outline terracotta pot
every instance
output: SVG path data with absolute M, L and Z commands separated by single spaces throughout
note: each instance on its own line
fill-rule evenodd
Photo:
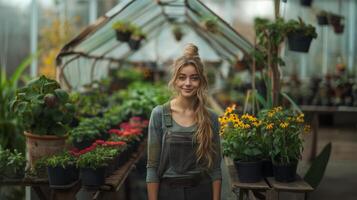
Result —
M 53 155 L 57 153 L 59 153 L 64 150 L 65 142 L 65 141 L 68 136 L 63 136 L 43 135 L 44 136 L 32 134 L 28 132 L 24 132 L 24 134 L 26 138 L 26 148 L 29 155 L 29 163 L 31 168 L 33 168 L 36 161 L 41 158 L 47 156 Z

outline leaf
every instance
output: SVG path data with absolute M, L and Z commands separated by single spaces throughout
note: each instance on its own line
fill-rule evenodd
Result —
M 287 99 L 291 104 L 294 110 L 299 111 L 297 112 L 302 113 L 301 108 L 300 110 L 299 106 L 288 96 L 289 95 L 284 92 L 281 92 L 281 95 Z
M 69 98 L 69 96 L 67 92 L 65 90 L 61 89 L 57 89 L 53 92 L 55 92 L 55 94 L 62 104 L 68 102 Z
M 16 67 L 16 69 L 14 73 L 13 74 L 10 79 L 10 83 L 11 87 L 16 88 L 17 86 L 17 84 L 21 76 L 28 66 L 30 65 L 34 58 L 35 58 L 39 55 L 39 51 L 34 54 L 30 55 L 27 57 L 26 57 L 24 61 L 22 61 L 20 65 Z

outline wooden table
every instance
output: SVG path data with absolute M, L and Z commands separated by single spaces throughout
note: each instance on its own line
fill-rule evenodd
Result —
M 75 182 L 70 185 L 61 187 L 53 188 L 49 188 L 49 184 L 48 179 L 30 178 L 26 178 L 22 179 L 6 179 L 0 180 L 0 185 L 15 185 L 30 186 L 33 188 L 40 200 L 75 200 L 77 192 L 82 188 L 80 181 Z M 132 157 L 122 166 L 118 169 L 110 176 L 105 179 L 105 184 L 96 189 L 84 188 L 93 191 L 93 200 L 97 200 L 102 198 L 106 192 L 117 192 L 123 185 L 125 181 L 131 170 L 135 168 L 135 165 L 144 154 L 146 149 L 147 139 L 145 139 L 139 146 L 137 152 L 132 154 Z
M 339 107 L 323 106 L 315 106 L 303 105 L 299 107 L 301 108 L 301 110 L 306 114 L 310 114 L 312 117 L 311 125 L 312 127 L 312 132 L 311 149 L 308 160 L 309 159 L 311 161 L 316 157 L 317 151 L 318 132 L 319 126 L 319 115 L 323 114 L 342 113 L 353 113 L 357 115 L 357 107 L 337 106 Z
M 238 178 L 238 174 L 233 162 L 230 158 L 226 157 L 224 159 L 227 167 L 230 180 L 230 185 L 233 191 L 237 196 L 240 200 L 244 198 L 244 196 L 250 199 L 255 200 L 255 193 L 265 193 L 265 200 L 275 200 L 279 199 L 279 192 L 283 192 L 304 193 L 306 200 L 308 192 L 313 191 L 313 188 L 307 183 L 298 176 L 296 181 L 288 183 L 277 182 L 273 177 L 265 178 L 259 182 L 253 183 L 244 183 L 240 182 Z

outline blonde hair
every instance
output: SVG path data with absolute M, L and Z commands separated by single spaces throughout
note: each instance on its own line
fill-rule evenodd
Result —
M 200 84 L 196 94 L 197 100 L 194 106 L 194 117 L 197 124 L 197 132 L 195 133 L 195 137 L 198 144 L 197 151 L 196 149 L 197 162 L 208 168 L 211 168 L 213 164 L 213 158 L 216 153 L 216 147 L 214 147 L 214 143 L 212 141 L 213 135 L 212 124 L 211 120 L 210 115 L 206 107 L 207 103 L 206 101 L 207 97 L 208 82 L 206 74 L 204 72 L 204 66 L 199 56 L 197 46 L 189 42 L 185 47 L 183 56 L 176 59 L 173 65 L 173 71 L 171 79 L 169 82 L 169 87 L 176 92 L 176 96 L 178 95 L 175 85 L 179 73 L 181 69 L 185 66 L 191 65 L 194 66 L 199 76 Z

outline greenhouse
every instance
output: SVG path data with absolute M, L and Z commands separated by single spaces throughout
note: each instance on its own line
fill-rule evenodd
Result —
M 38 200 L 49 199 L 138 199 L 160 200 L 221 199 L 356 199 L 357 137 L 355 133 L 357 128 L 356 35 L 357 3 L 353 0 L 253 0 L 226 0 L 222 1 L 204 0 L 61 0 L 17 0 L 12 2 L 0 1 L 1 19 L 0 42 L 0 90 L 0 199 Z

